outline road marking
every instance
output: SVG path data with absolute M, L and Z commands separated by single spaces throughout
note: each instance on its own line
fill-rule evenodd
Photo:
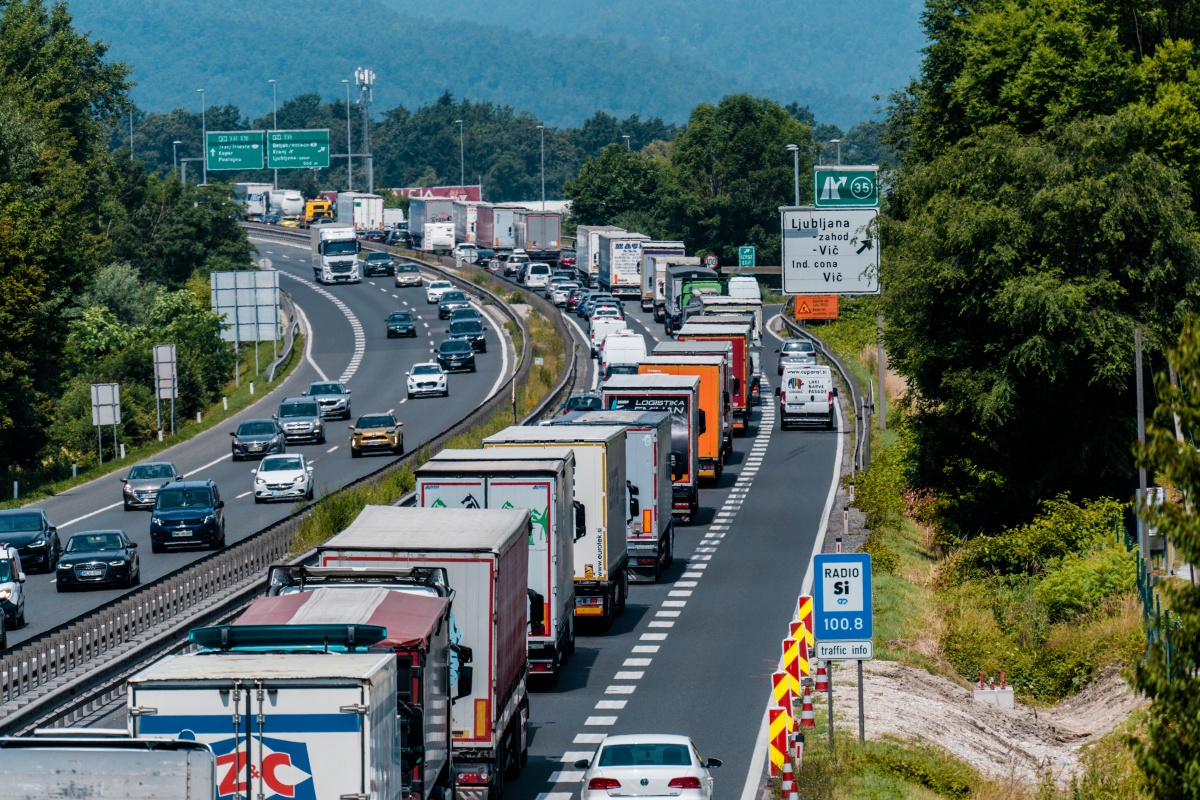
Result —
M 614 675 L 614 680 L 627 680 L 634 681 L 642 679 L 645 673 L 642 671 L 619 671 Z
M 616 724 L 617 716 L 589 716 L 584 723 L 587 726 L 610 726 Z
M 668 636 L 667 634 L 643 633 L 639 638 L 643 641 L 661 641 L 666 640 Z
M 605 694 L 615 694 L 622 695 L 633 694 L 636 688 L 636 685 L 608 685 L 605 690 Z
M 312 349 L 314 337 L 313 329 L 299 304 L 295 304 L 296 311 L 302 322 L 303 327 L 308 333 L 305 343 L 305 350 L 304 355 L 305 359 L 314 369 L 323 382 L 328 380 L 327 376 L 315 361 L 312 356 Z
M 327 453 L 331 453 L 339 449 L 339 445 L 334 445 L 326 450 Z
M 486 397 L 485 401 L 495 395 L 507 378 L 508 362 L 508 349 L 505 336 L 503 332 L 504 328 L 502 323 L 498 324 L 495 319 L 487 308 L 480 306 L 476 306 L 477 310 L 483 312 L 492 323 L 497 335 L 501 352 L 501 369 L 496 381 Z
M 601 700 L 596 703 L 595 708 L 597 710 L 623 710 L 626 706 L 628 701 L 622 700 L 612 701 L 614 700 Z
M 700 569 L 702 570 L 707 568 L 708 564 L 689 564 L 688 568 L 689 570 L 694 569 Z
M 402 405 L 408 401 L 408 398 L 404 398 L 399 401 L 399 404 Z
M 577 734 L 573 741 L 576 744 L 598 744 L 602 742 L 605 737 L 605 734 L 596 734 L 583 733 Z
M 690 597 L 694 592 L 690 590 L 673 590 L 668 592 L 669 597 Z M 681 584 L 677 583 L 674 585 L 678 586 Z
M 623 666 L 630 667 L 645 667 L 651 665 L 652 659 L 648 658 L 626 658 L 623 663 Z
M 675 624 L 675 621 L 653 620 L 649 622 L 648 627 L 655 628 L 673 628 Z
M 654 654 L 660 651 L 660 646 L 656 645 L 635 645 L 630 652 L 639 653 L 645 653 Z
M 226 454 L 191 471 L 184 473 L 183 477 L 190 477 L 221 462 L 231 458 L 231 454 Z
M 343 383 L 348 382 L 357 371 L 365 354 L 366 346 L 364 329 L 358 318 L 350 308 L 339 298 L 323 288 L 312 282 L 286 272 L 280 272 L 285 276 L 304 285 L 332 302 L 345 316 L 351 327 L 354 338 L 354 345 L 353 354 L 349 363 L 339 379 Z M 323 374 L 321 378 L 326 379 Z M 308 352 L 306 347 L 306 357 Z
M 124 501 L 120 502 L 114 503 L 89 513 L 63 523 L 60 523 L 57 527 L 60 529 L 67 527 L 71 525 L 122 505 Z
M 584 771 L 556 771 L 551 774 L 550 779 L 550 783 L 571 782 L 580 782 L 584 774 Z
M 698 585 L 695 580 L 678 580 L 674 585 L 678 587 L 694 587 Z M 695 573 L 690 575 L 686 574 L 680 577 L 700 578 L 703 575 L 699 573 Z
M 568 751 L 563 754 L 560 761 L 564 763 L 573 763 L 578 760 L 586 759 L 590 759 L 593 754 L 591 751 Z
M 252 493 L 251 491 L 247 491 L 242 493 L 238 495 L 236 495 L 235 499 L 240 499 L 250 495 Z

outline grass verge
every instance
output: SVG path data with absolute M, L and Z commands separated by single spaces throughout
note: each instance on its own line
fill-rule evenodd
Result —
M 250 406 L 285 381 L 303 357 L 304 336 L 298 333 L 288 359 L 276 370 L 275 381 L 267 382 L 267 368 L 273 360 L 275 351 L 271 342 L 256 342 L 260 372 L 255 373 L 255 349 L 244 345 L 240 357 L 238 381 L 230 381 L 224 388 L 224 397 L 228 405 L 217 403 L 202 412 L 200 419 L 180 417 L 176 419 L 175 434 L 164 434 L 163 442 L 155 441 L 126 450 L 124 458 L 106 460 L 104 464 L 79 472 L 76 476 L 34 487 L 21 486 L 21 497 L 0 502 L 0 508 L 12 508 L 51 497 L 88 482 L 125 469 L 137 463 L 147 460 L 171 447 L 189 440 L 199 434 L 221 424 Z M 163 406 L 163 428 L 170 430 L 170 405 L 168 400 Z M 250 391 L 252 382 L 254 387 L 254 395 Z

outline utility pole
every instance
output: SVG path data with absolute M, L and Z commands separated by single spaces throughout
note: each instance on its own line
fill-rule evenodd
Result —
M 130 159 L 134 160 L 134 112 L 132 108 L 130 111 Z
M 544 147 L 544 125 L 537 126 L 541 134 L 541 143 L 540 147 L 541 155 L 541 184 L 542 206 L 542 211 L 545 212 L 545 205 L 546 201 L 545 194 L 545 170 Z
M 799 179 L 798 158 L 799 146 L 796 144 L 788 144 L 785 149 L 793 154 L 794 178 L 794 205 L 798 207 L 800 204 Z
M 177 154 L 177 148 L 182 142 L 176 139 L 173 143 L 173 160 L 174 172 L 178 175 L 179 166 Z
M 271 84 L 273 99 L 273 123 L 272 130 L 278 130 L 277 111 L 277 82 L 274 78 L 267 81 Z M 278 169 L 274 169 L 273 186 L 274 189 L 278 190 Z
M 374 194 L 373 179 L 373 158 L 371 151 L 369 129 L 369 120 L 370 114 L 369 109 L 372 99 L 372 88 L 375 81 L 375 72 L 365 68 L 357 68 L 355 72 L 355 81 L 360 91 L 359 103 L 362 107 L 362 133 L 364 153 L 367 163 L 368 192 Z
M 1139 446 L 1144 447 L 1146 442 L 1142 354 L 1142 332 L 1139 325 L 1134 330 L 1135 347 L 1136 393 L 1137 434 Z M 1138 506 L 1137 522 L 1139 534 L 1138 538 L 1144 565 L 1148 568 L 1150 552 L 1148 537 L 1145 525 L 1142 521 L 1142 507 L 1147 501 L 1147 471 L 1143 465 L 1139 465 L 1137 498 Z
M 348 178 L 347 191 L 353 191 L 352 145 L 351 136 L 350 105 L 349 79 L 341 79 L 346 89 L 346 116 L 347 138 L 347 158 Z
M 197 89 L 201 97 L 202 127 L 202 134 L 201 149 L 203 158 L 202 163 L 202 185 L 207 185 L 207 148 L 206 125 L 206 113 L 204 93 L 205 89 Z
M 884 327 L 884 318 L 881 310 L 877 316 L 877 382 L 878 386 L 877 397 L 880 430 L 887 430 L 887 400 L 885 388 L 886 372 L 886 356 L 883 337 Z
M 465 186 L 465 156 L 463 119 L 455 120 L 455 122 L 460 128 L 460 186 Z

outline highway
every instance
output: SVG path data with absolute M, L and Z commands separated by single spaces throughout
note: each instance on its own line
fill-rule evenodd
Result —
M 449 322 L 437 320 L 436 306 L 426 305 L 424 288 L 395 289 L 391 278 L 370 278 L 357 285 L 319 286 L 313 283 L 309 248 L 258 240 L 259 256 L 268 258 L 284 277 L 280 286 L 291 294 L 300 310 L 307 339 L 303 361 L 283 384 L 233 419 L 155 457 L 172 462 L 191 479 L 215 479 L 226 502 L 226 534 L 229 545 L 290 514 L 295 509 L 292 503 L 255 505 L 251 492 L 255 461 L 231 462 L 229 434 L 242 419 L 270 417 L 283 397 L 299 395 L 313 380 L 343 380 L 351 391 L 354 416 L 369 412 L 393 411 L 404 424 L 406 453 L 473 411 L 500 384 L 516 363 L 511 343 L 498 332 L 498 318 L 487 322 L 488 353 L 477 355 L 478 373 L 451 375 L 449 398 L 405 400 L 404 373 L 414 362 L 431 360 L 433 348 L 444 338 Z M 123 529 L 139 546 L 143 584 L 208 554 L 207 550 L 172 551 L 164 554 L 151 554 L 148 511 L 123 511 L 121 500 L 121 472 L 95 480 L 38 504 L 59 531 L 64 547 L 70 534 L 92 529 Z M 8 632 L 11 646 L 76 617 L 123 593 L 119 588 L 58 594 L 52 575 L 29 575 L 25 585 L 27 626 Z M 380 468 L 388 455 L 351 459 L 346 422 L 330 420 L 326 445 L 293 445 L 288 449 L 305 454 L 313 464 L 318 496 Z M 413 310 L 420 318 L 417 339 L 386 339 L 384 320 L 390 310 Z

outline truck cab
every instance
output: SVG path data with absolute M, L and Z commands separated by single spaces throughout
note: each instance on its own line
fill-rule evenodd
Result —
M 358 254 L 361 246 L 357 238 L 355 229 L 353 225 L 342 223 L 323 224 L 310 228 L 312 251 L 312 264 L 314 280 L 318 283 L 358 283 L 362 281 L 361 269 Z

